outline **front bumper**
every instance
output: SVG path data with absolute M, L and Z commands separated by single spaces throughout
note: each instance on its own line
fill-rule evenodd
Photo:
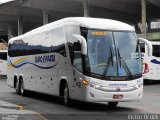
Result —
M 86 102 L 93 102 L 97 103 L 102 102 L 120 102 L 135 101 L 140 101 L 143 95 L 143 84 L 141 87 L 133 91 L 127 92 L 109 92 L 103 91 L 87 86 L 86 89 L 87 92 L 85 92 L 84 98 Z M 117 99 L 113 98 L 114 95 L 121 95 L 124 97 L 119 99 Z

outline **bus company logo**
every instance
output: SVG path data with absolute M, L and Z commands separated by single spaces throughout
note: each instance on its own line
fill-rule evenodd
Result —
M 122 91 L 121 90 L 120 87 L 117 87 L 116 90 L 118 92 Z
M 33 65 L 39 68 L 44 69 L 49 69 L 55 67 L 58 63 L 58 59 L 57 62 L 56 62 L 51 66 L 40 66 L 31 62 L 26 58 L 23 57 L 18 59 L 13 62 L 12 62 L 10 58 L 8 56 L 7 61 L 8 63 L 8 67 L 20 68 L 21 67 L 28 64 Z M 49 56 L 37 57 L 35 61 L 36 63 L 43 62 L 54 62 L 55 60 L 55 55 L 51 55 Z
M 35 63 L 40 63 L 51 62 L 55 62 L 55 55 L 46 55 L 42 56 L 36 56 L 35 59 Z
M 116 87 L 125 87 L 129 85 L 126 83 L 110 83 L 109 86 Z

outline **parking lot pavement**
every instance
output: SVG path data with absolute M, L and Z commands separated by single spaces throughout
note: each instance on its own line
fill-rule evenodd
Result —
M 0 120 L 49 120 L 40 114 L 36 112 L 29 110 L 24 110 L 23 107 L 15 104 L 3 101 L 0 101 Z
M 130 116 L 129 115 L 143 114 L 147 115 L 150 114 L 154 114 L 158 115 L 160 114 L 160 83 L 156 83 L 146 84 L 144 86 L 144 92 L 143 99 L 139 102 L 123 102 L 119 103 L 117 107 L 113 109 L 110 109 L 107 104 L 105 105 L 99 104 L 95 104 L 80 102 L 74 102 L 73 106 L 71 107 L 67 107 L 63 105 L 62 101 L 58 97 L 35 93 L 30 92 L 28 96 L 23 97 L 16 94 L 14 89 L 7 86 L 6 79 L 1 79 L 0 82 L 0 101 L 1 99 L 0 108 L 0 115 L 1 113 L 0 119 L 4 117 L 5 119 L 5 113 L 7 113 L 10 115 L 18 115 L 19 120 L 40 120 L 73 120 L 104 120 L 108 119 L 117 120 L 128 120 Z M 160 116 L 159 116 L 159 120 L 160 120 Z

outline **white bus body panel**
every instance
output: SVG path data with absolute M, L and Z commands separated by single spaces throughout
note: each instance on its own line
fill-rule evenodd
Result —
M 7 60 L 3 58 L 4 59 L 0 59 L 0 75 L 7 75 Z M 7 55 L 8 50 L 0 50 L 0 54 L 3 54 Z
M 143 74 L 143 78 L 146 80 L 160 80 L 160 57 L 157 57 L 153 56 L 153 52 L 151 56 L 147 56 L 149 55 L 146 53 L 144 53 L 143 64 L 147 63 L 146 64 L 148 65 L 149 71 L 149 72 Z M 152 46 L 153 49 L 153 45 L 160 45 L 160 42 L 151 42 Z M 146 45 L 145 50 L 146 52 L 147 47 Z
M 0 58 L 0 75 L 7 75 L 7 61 L 5 60 L 1 60 Z
M 148 64 L 149 72 L 144 74 L 143 73 L 143 78 L 146 80 L 160 80 L 160 58 L 159 57 L 149 56 L 151 57 L 146 56 L 148 57 L 144 57 L 143 63 L 145 64 L 146 62 Z
M 47 93 L 52 94 L 57 94 L 58 89 L 57 87 L 58 71 L 57 67 L 60 67 L 58 63 L 62 62 L 58 60 L 60 56 L 59 55 L 50 53 L 51 54 L 41 54 L 32 56 L 26 56 L 16 57 L 11 59 L 12 63 L 16 63 L 17 61 L 17 68 L 9 67 L 8 68 L 8 72 L 11 73 L 7 76 L 11 79 L 7 79 L 10 81 L 8 81 L 13 88 L 14 74 L 15 75 L 19 76 L 18 77 L 22 75 L 23 77 L 25 88 L 27 90 L 29 90 L 34 91 Z M 42 63 L 40 62 L 35 64 L 35 59 L 36 57 L 45 56 L 53 56 L 51 55 L 55 55 L 55 62 Z M 48 67 L 52 67 L 50 69 L 46 68 Z

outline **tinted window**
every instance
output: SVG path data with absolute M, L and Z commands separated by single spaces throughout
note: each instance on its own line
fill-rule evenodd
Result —
M 158 57 L 160 57 L 160 45 L 153 45 L 153 56 Z
M 55 29 L 55 30 L 43 33 L 32 36 L 31 36 L 21 39 L 14 40 L 9 46 L 9 53 L 8 51 L 9 56 L 13 57 L 18 56 L 30 55 L 39 54 L 55 52 L 59 53 L 64 56 L 66 56 L 65 45 L 65 38 L 62 27 L 57 29 Z
M 1 61 L 2 60 L 6 60 L 7 58 L 7 53 L 6 52 L 2 53 L 1 51 L 0 56 Z
M 73 44 L 76 42 L 78 42 L 78 40 L 72 36 L 74 35 L 72 34 L 80 34 L 80 28 L 76 26 L 66 26 L 66 30 L 68 43 L 69 51 L 72 64 L 73 62 L 73 53 L 74 55 L 73 50 Z

